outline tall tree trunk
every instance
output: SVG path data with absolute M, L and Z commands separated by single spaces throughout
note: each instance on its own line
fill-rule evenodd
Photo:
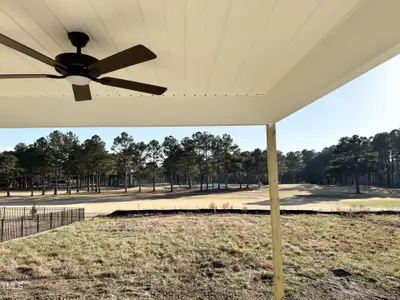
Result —
M 247 179 L 246 188 L 249 189 L 249 185 L 250 179 L 249 173 L 246 174 Z
M 98 181 L 98 193 L 101 193 L 101 178 L 100 174 L 97 175 Z
M 200 191 L 203 191 L 203 179 L 202 168 L 202 164 L 200 161 L 199 168 L 200 184 Z
M 395 165 L 393 157 L 393 156 L 392 154 L 391 161 L 391 176 L 392 186 L 390 186 L 394 188 L 395 186 Z
M 98 184 L 99 186 L 98 177 L 96 173 L 93 175 L 93 180 L 95 189 L 94 192 L 97 193 L 98 191 Z
M 71 180 L 71 176 L 70 172 L 68 172 L 67 179 L 67 192 L 70 196 L 72 192 L 71 189 L 72 191 Z
M 239 175 L 239 179 L 240 189 L 242 189 L 242 174 L 240 171 Z
M 10 179 L 7 178 L 7 197 L 10 197 Z
M 139 187 L 138 191 L 140 194 L 141 190 L 141 175 L 142 175 L 140 170 L 139 169 L 138 183 Z
M 153 167 L 152 177 L 153 185 L 153 192 L 155 192 L 155 168 Z
M 229 176 L 230 175 L 226 174 L 225 179 L 225 190 L 229 189 L 228 188 L 228 184 Z
M 388 168 L 387 164 L 388 165 L 386 158 L 384 163 L 385 165 L 385 175 L 386 183 L 386 187 L 390 187 L 390 181 Z
M 34 194 L 33 189 L 33 178 L 30 178 L 30 186 L 31 196 L 35 195 Z
M 192 189 L 192 185 L 191 176 L 190 167 L 188 167 L 187 175 L 188 177 L 188 183 L 189 189 Z
M 90 175 L 87 175 L 86 181 L 87 185 L 87 192 L 90 192 Z
M 360 175 L 358 171 L 356 171 L 354 175 L 354 177 L 356 188 L 356 194 L 360 194 Z
M 207 164 L 206 171 L 206 175 L 205 173 L 206 177 L 205 175 L 206 179 L 206 190 L 210 189 L 209 188 L 209 172 L 208 168 L 209 168 Z
M 78 194 L 80 191 L 80 178 L 79 174 L 76 178 L 76 193 Z
M 124 185 L 125 193 L 127 193 L 128 187 L 128 169 L 126 165 L 125 167 L 125 178 Z
M 45 187 L 45 175 L 43 175 L 41 176 L 42 186 L 42 195 L 45 195 L 46 190 Z
M 133 173 L 129 172 L 128 185 L 129 188 L 131 188 L 132 174 Z
M 218 156 L 217 165 L 217 174 L 218 186 L 218 190 L 222 189 L 221 188 L 220 173 L 220 163 L 219 158 Z
M 54 190 L 53 194 L 56 195 L 58 194 L 58 171 L 56 168 L 55 177 Z
M 173 174 L 174 173 L 170 172 L 170 191 L 173 192 L 174 191 L 173 184 Z
M 211 189 L 214 189 L 214 185 L 213 170 L 213 166 L 211 162 L 211 166 L 209 172 L 209 178 L 211 182 Z

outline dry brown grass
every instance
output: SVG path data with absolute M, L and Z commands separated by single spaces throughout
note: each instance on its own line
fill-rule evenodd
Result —
M 233 205 L 229 202 L 226 202 L 222 204 L 221 207 L 223 209 L 233 209 Z
M 0 249 L 0 281 L 7 280 L 21 283 L 22 289 L 0 290 L 7 299 L 213 299 L 269 299 L 272 294 L 272 271 L 269 266 L 272 262 L 270 216 L 232 215 L 179 215 L 168 216 L 89 220 L 70 227 L 33 237 L 4 244 Z M 400 216 L 367 216 L 360 218 L 348 218 L 336 216 L 312 215 L 282 216 L 283 243 L 288 299 L 400 299 Z M 344 269 L 353 275 L 347 278 L 333 277 L 331 270 L 339 268 Z M 345 293 L 339 294 L 346 285 L 350 286 Z

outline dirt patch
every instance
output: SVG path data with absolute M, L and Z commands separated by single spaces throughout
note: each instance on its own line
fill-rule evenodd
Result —
M 369 219 L 368 222 L 371 222 L 380 226 L 392 227 L 393 228 L 400 229 L 400 220 L 396 221 L 388 220 L 373 220 Z
M 378 213 L 374 213 L 372 214 L 352 214 L 352 217 L 370 224 L 375 224 L 379 226 L 383 226 L 388 227 L 392 229 L 400 229 L 400 213 L 395 213 L 392 215 L 383 216 Z M 384 212 L 386 211 L 379 212 L 383 214 L 386 213 Z
M 344 277 L 332 275 L 323 278 L 317 279 L 301 287 L 296 293 L 288 295 L 285 299 L 290 300 L 322 300 L 320 299 L 329 300 L 353 300 L 357 299 L 364 300 L 398 300 L 400 295 L 400 290 L 396 295 L 376 285 L 375 280 L 366 280 L 361 277 L 353 276 L 344 276 Z
M 191 299 L 195 300 L 206 299 L 218 300 L 223 299 L 241 299 L 245 300 L 256 299 L 272 299 L 272 294 L 255 293 L 245 289 L 241 290 L 229 289 L 218 277 L 208 276 L 209 284 L 205 286 L 193 286 L 193 290 L 173 290 L 179 286 L 169 287 L 153 286 L 144 281 L 138 280 L 133 277 L 114 278 L 106 276 L 100 279 L 62 279 L 52 280 L 45 279 L 19 282 L 16 286 L 20 287 L 17 293 L 8 294 L 5 299 L 13 300 L 30 299 L 40 300 L 69 299 L 158 299 Z M 356 276 L 340 277 L 332 275 L 321 278 L 310 280 L 294 292 L 287 292 L 286 300 L 352 300 L 356 299 L 365 300 L 399 300 L 400 292 L 394 295 L 393 291 L 388 291 L 379 286 L 374 282 Z M 254 283 L 271 286 L 274 278 L 271 273 L 263 273 L 253 279 Z M 182 280 L 181 286 L 187 284 Z M 1 296 L 5 295 L 0 292 Z
M 97 279 L 92 279 L 48 279 L 25 281 L 18 282 L 13 289 L 12 294 L 9 289 L 6 293 L 0 290 L 0 298 L 10 300 L 32 299 L 39 300 L 65 300 L 63 299 L 73 300 L 112 299 L 118 300 L 133 299 L 153 299 L 149 292 L 149 288 L 129 278 L 121 279 L 117 280 L 112 278 L 107 278 Z

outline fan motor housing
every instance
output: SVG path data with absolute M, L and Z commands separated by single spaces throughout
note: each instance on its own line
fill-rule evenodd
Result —
M 68 35 L 68 37 L 73 46 L 77 48 L 82 48 L 86 46 L 86 45 L 89 41 L 89 36 L 86 34 L 82 32 L 69 32 Z
M 90 75 L 96 77 L 96 74 L 92 74 L 88 68 L 93 63 L 98 61 L 98 59 L 88 55 L 80 53 L 63 53 L 55 56 L 55 61 L 62 65 L 67 67 L 67 70 L 55 66 L 55 70 L 61 74 L 65 75 L 67 72 L 69 76 L 70 75 Z

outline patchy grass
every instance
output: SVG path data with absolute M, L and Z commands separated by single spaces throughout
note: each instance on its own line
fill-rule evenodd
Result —
M 33 237 L 10 242 L 0 247 L 0 281 L 17 282 L 23 289 L 2 289 L 0 294 L 11 299 L 245 299 L 271 299 L 273 271 L 270 267 L 272 261 L 270 216 L 238 215 L 178 215 L 167 216 L 88 220 L 69 227 Z M 283 245 L 287 299 L 400 299 L 400 216 L 366 216 L 357 218 L 317 215 L 282 216 Z
M 378 200 L 353 200 L 355 201 L 349 200 L 344 200 L 340 201 L 340 205 L 350 206 L 361 207 L 385 208 L 400 208 L 400 199 L 389 199 L 391 200 L 384 199 L 380 199 Z
M 269 209 L 269 195 L 268 186 L 263 186 L 259 188 L 252 186 L 248 189 L 239 190 L 237 186 L 232 186 L 227 190 L 211 190 L 201 192 L 197 189 L 190 190 L 184 189 L 177 189 L 173 192 L 168 191 L 168 186 L 157 186 L 157 190 L 154 194 L 149 187 L 143 187 L 143 193 L 138 193 L 138 187 L 129 189 L 126 194 L 123 189 L 110 189 L 102 188 L 102 194 L 88 193 L 84 190 L 78 194 L 67 195 L 64 190 L 57 196 L 49 195 L 29 197 L 29 192 L 12 192 L 12 198 L 0 197 L 0 206 L 30 206 L 34 204 L 41 206 L 76 206 L 84 208 L 87 215 L 102 215 L 109 214 L 116 210 L 155 209 L 186 209 L 207 208 L 212 202 L 219 208 L 227 203 L 236 209 L 245 206 L 249 209 Z M 381 200 L 397 204 L 400 200 L 400 189 L 389 189 L 370 187 L 362 187 L 362 194 L 356 194 L 353 186 L 340 186 L 301 184 L 282 184 L 280 188 L 280 196 L 282 209 L 293 209 L 329 211 L 340 204 L 346 205 L 346 202 L 340 200 L 361 201 L 377 201 L 382 204 Z M 383 209 L 388 208 L 386 205 Z

